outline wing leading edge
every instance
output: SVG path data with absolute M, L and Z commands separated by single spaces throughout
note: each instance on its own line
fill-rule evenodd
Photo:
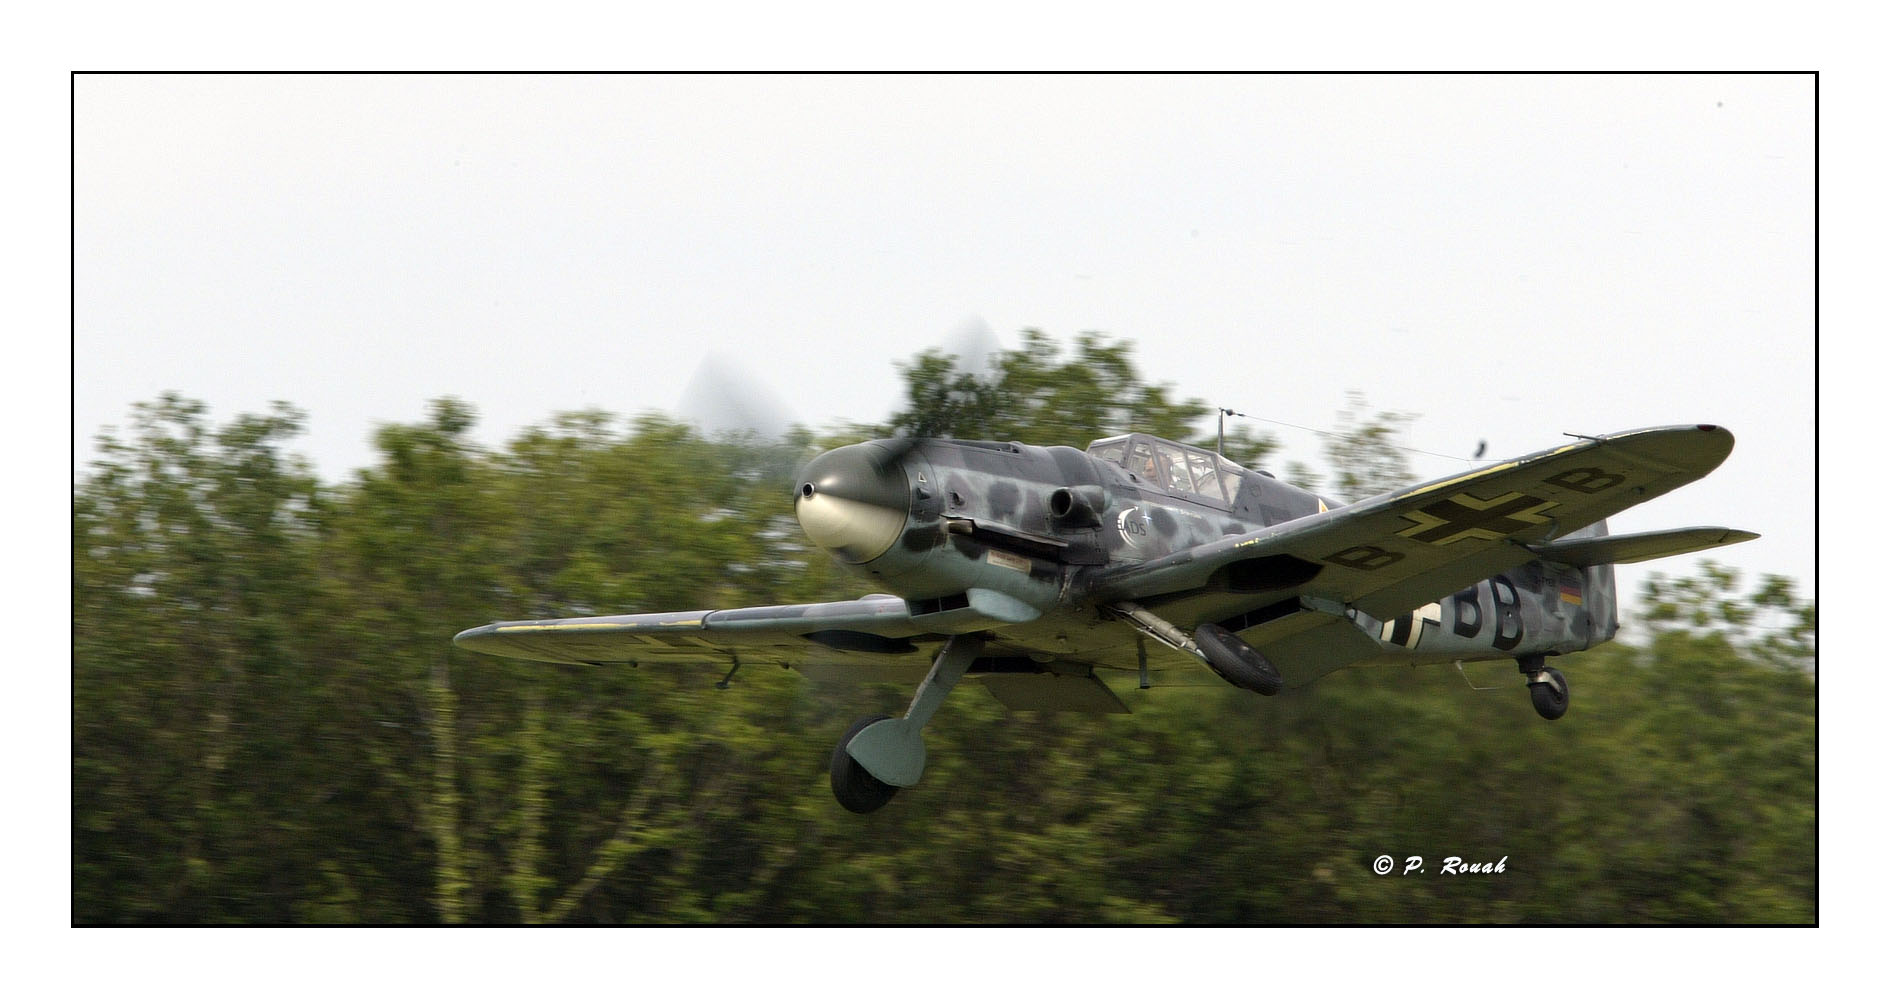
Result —
M 889 658 L 922 652 L 912 640 L 925 632 L 914 624 L 906 602 L 893 596 L 875 595 L 849 601 L 716 610 L 501 622 L 470 629 L 455 636 L 454 643 L 469 650 L 499 656 L 545 662 L 595 665 L 644 662 L 698 662 L 726 658 L 728 653 L 745 654 L 759 661 L 795 663 L 812 651 L 824 658 L 885 663 Z

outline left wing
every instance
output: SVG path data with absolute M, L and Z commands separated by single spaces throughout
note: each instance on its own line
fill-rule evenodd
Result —
M 1704 476 L 1723 461 L 1732 448 L 1733 436 L 1723 428 L 1702 425 L 1648 429 L 1597 437 L 1368 499 L 1359 503 L 1225 539 L 1147 563 L 1106 571 L 1095 588 L 1102 597 L 1142 600 L 1201 591 L 1285 591 L 1320 596 L 1384 619 L 1539 557 L 1531 549 Z M 1746 532 L 1731 532 L 1731 540 L 1744 540 Z
M 1278 665 L 1293 686 L 1332 669 L 1379 654 L 1381 650 L 1349 617 L 1354 609 L 1382 622 L 1537 558 L 1563 556 L 1571 565 L 1652 557 L 1749 540 L 1751 532 L 1712 528 L 1555 544 L 1555 539 L 1702 477 L 1720 464 L 1733 448 L 1732 434 L 1716 426 L 1698 425 L 1639 430 L 1597 437 L 1397 491 L 1135 565 L 1103 570 L 1090 592 L 1101 602 L 1129 601 L 1149 607 L 1188 632 L 1205 621 L 1223 622 Z M 1120 663 L 1130 650 L 1125 645 L 1104 655 Z

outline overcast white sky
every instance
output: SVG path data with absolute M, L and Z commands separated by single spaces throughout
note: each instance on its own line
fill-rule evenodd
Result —
M 302 448 L 331 482 L 370 462 L 373 425 L 420 418 L 427 400 L 450 393 L 476 405 L 492 445 L 562 409 L 673 410 L 705 356 L 732 357 L 811 425 L 882 419 L 901 401 L 895 365 L 978 317 L 1011 346 L 1026 326 L 1064 338 L 1095 330 L 1132 340 L 1146 374 L 1182 394 L 1293 425 L 1327 428 L 1353 388 L 1375 407 L 1418 413 L 1408 444 L 1465 458 L 1485 439 L 1491 460 L 1564 443 L 1562 435 L 1696 421 L 1729 425 L 1740 443 L 1714 476 L 1614 520 L 1616 531 L 1721 523 L 1765 535 L 1716 558 L 1814 584 L 1811 504 L 1780 503 L 1780 481 L 1810 481 L 1814 466 L 1814 94 L 1809 76 L 795 76 L 81 76 L 75 88 L 75 457 L 83 469 L 94 433 L 167 389 L 209 402 L 219 420 L 284 398 L 311 414 Z M 1316 437 L 1262 423 L 1300 460 L 1317 460 Z M 1468 466 L 1414 454 L 1421 477 Z

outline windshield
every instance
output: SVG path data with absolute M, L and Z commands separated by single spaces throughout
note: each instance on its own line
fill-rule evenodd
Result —
M 1093 441 L 1087 452 L 1097 459 L 1123 466 L 1142 483 L 1201 502 L 1223 507 L 1230 506 L 1239 488 L 1241 469 L 1225 458 L 1207 451 L 1144 435 L 1129 435 Z
M 1086 450 L 1088 454 L 1106 462 L 1121 465 L 1128 442 L 1128 437 L 1118 437 L 1093 441 Z

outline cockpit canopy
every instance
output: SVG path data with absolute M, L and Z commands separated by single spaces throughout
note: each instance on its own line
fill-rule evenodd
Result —
M 1143 434 L 1130 434 L 1093 441 L 1085 451 L 1094 458 L 1122 466 L 1139 481 L 1188 499 L 1228 509 L 1238 493 L 1242 472 L 1240 467 L 1227 459 L 1206 450 Z

